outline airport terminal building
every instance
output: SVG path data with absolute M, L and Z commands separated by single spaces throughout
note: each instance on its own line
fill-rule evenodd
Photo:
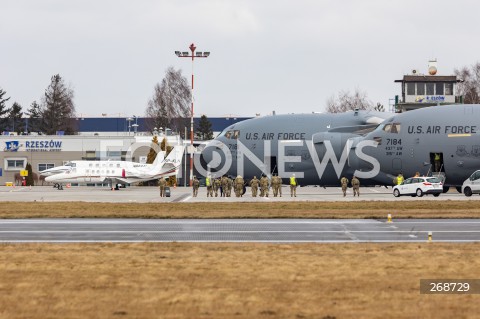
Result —
M 166 137 L 168 145 L 173 146 L 179 143 L 190 144 L 190 140 L 181 141 L 180 136 L 167 129 L 158 129 L 152 132 L 147 131 L 144 118 L 137 118 L 133 123 L 126 118 L 84 118 L 79 120 L 78 135 L 40 135 L 36 134 L 22 135 L 6 132 L 0 135 L 0 147 L 2 151 L 0 157 L 0 185 L 13 182 L 19 184 L 21 179 L 20 172 L 25 169 L 27 163 L 31 163 L 35 184 L 42 184 L 42 179 L 37 172 L 50 168 L 63 165 L 68 161 L 77 160 L 118 160 L 138 162 L 145 162 L 154 135 L 158 136 L 159 143 Z M 218 133 L 230 125 L 247 118 L 218 118 L 211 120 L 213 130 Z

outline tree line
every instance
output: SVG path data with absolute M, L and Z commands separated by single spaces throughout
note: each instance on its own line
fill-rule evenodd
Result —
M 6 103 L 12 97 L 7 97 L 7 92 L 0 87 L 0 131 L 16 132 L 20 134 L 24 132 L 41 132 L 48 135 L 53 135 L 62 130 L 66 134 L 75 134 L 75 130 L 73 118 L 75 117 L 75 106 L 73 101 L 74 95 L 73 90 L 66 85 L 62 77 L 58 74 L 51 76 L 51 80 L 40 102 L 33 101 L 27 111 L 23 113 L 23 108 L 18 102 L 14 102 L 9 108 Z
M 62 130 L 66 134 L 74 134 L 76 131 L 75 120 L 74 90 L 67 86 L 60 74 L 51 77 L 51 81 L 39 103 L 37 101 L 33 101 L 27 111 L 23 113 L 22 106 L 14 101 L 11 107 L 7 107 L 7 103 L 10 99 L 4 90 L 0 87 L 0 131 L 10 131 L 19 133 L 26 132 L 40 132 L 50 135 Z M 165 76 L 162 81 L 154 86 L 153 95 L 148 101 L 145 114 L 148 119 L 147 125 L 149 130 L 156 128 L 168 128 L 181 134 L 183 138 L 188 138 L 190 130 L 191 105 L 192 97 L 189 83 L 180 70 L 170 67 L 165 72 Z M 386 111 L 382 103 L 373 103 L 368 97 L 366 92 L 357 89 L 352 93 L 347 90 L 343 90 L 327 99 L 326 104 L 326 112 L 337 113 L 356 109 L 367 110 Z M 457 85 L 457 92 L 464 97 L 463 103 L 468 104 L 480 103 L 480 61 L 470 66 L 465 66 L 453 71 L 461 80 Z M 206 116 L 202 115 L 199 124 L 194 128 L 195 138 L 204 140 L 213 138 L 211 124 Z M 183 137 L 186 127 L 187 135 Z
M 74 90 L 66 85 L 64 79 L 57 73 L 53 76 L 40 102 L 33 101 L 24 113 L 22 106 L 16 101 L 8 108 L 7 103 L 11 98 L 7 96 L 7 92 L 0 88 L 0 133 L 5 131 L 21 133 L 26 132 L 40 132 L 49 135 L 56 134 L 61 131 L 68 135 L 75 134 L 77 130 L 75 118 Z M 184 128 L 188 128 L 186 139 L 190 133 L 191 92 L 187 79 L 182 75 L 181 71 L 171 67 L 166 70 L 165 78 L 154 87 L 154 94 L 148 102 L 146 111 L 148 130 L 153 131 L 154 128 L 168 128 L 181 134 L 184 132 Z M 211 128 L 211 124 L 204 114 L 195 130 L 197 139 L 210 139 L 214 137 Z

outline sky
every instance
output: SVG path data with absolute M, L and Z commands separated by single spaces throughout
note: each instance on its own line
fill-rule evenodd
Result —
M 168 67 L 177 68 L 190 81 L 192 70 L 191 59 L 176 57 L 175 51 L 186 51 L 193 42 L 199 51 L 211 51 L 209 58 L 194 60 L 195 85 L 195 116 L 221 117 L 266 115 L 270 114 L 323 112 L 328 98 L 342 91 L 364 90 L 372 102 L 384 104 L 388 108 L 389 100 L 401 93 L 400 84 L 393 82 L 415 69 L 427 74 L 428 59 L 437 58 L 438 75 L 452 75 L 454 69 L 471 65 L 480 60 L 480 49 L 478 17 L 480 2 L 473 0 L 444 1 L 422 0 L 330 0 L 136 0 L 0 0 L 0 86 L 10 97 L 8 107 L 16 100 L 26 110 L 34 100 L 40 101 L 54 74 L 60 74 L 75 93 L 76 112 L 80 116 L 144 116 L 148 101 L 152 97 L 155 85 L 161 82 Z

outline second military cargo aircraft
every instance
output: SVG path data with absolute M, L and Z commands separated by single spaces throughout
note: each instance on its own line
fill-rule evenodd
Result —
M 203 150 L 200 160 L 196 160 L 197 167 L 201 164 L 208 170 L 214 174 L 241 175 L 248 179 L 264 174 L 269 175 L 275 172 L 285 179 L 295 173 L 300 185 L 338 186 L 341 176 L 356 176 L 362 178 L 362 185 L 392 185 L 393 178 L 401 173 L 405 176 L 412 176 L 417 172 L 426 175 L 434 173 L 441 175 L 446 190 L 451 186 L 460 187 L 465 179 L 480 166 L 480 105 L 447 105 L 430 107 L 393 115 L 388 113 L 365 111 L 355 111 L 339 114 L 276 115 L 248 120 L 233 125 L 227 128 Z

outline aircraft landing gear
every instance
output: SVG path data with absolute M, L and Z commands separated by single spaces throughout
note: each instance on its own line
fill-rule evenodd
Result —
M 63 185 L 59 183 L 55 183 L 53 187 L 58 189 L 59 190 L 63 190 Z

